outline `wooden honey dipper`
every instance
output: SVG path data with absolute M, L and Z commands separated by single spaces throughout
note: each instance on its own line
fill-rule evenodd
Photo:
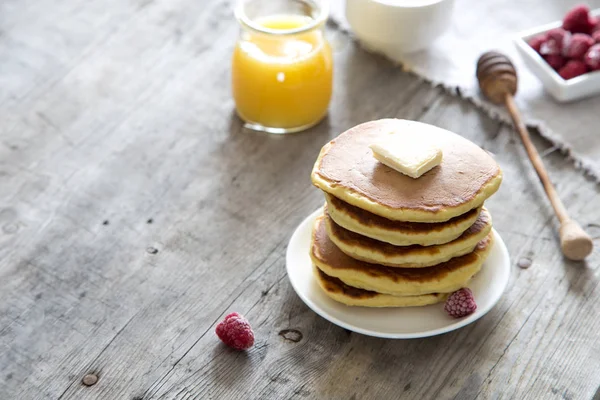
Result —
M 593 243 L 591 237 L 585 232 L 577 222 L 569 218 L 566 210 L 549 178 L 541 158 L 531 141 L 529 134 L 514 100 L 517 89 L 517 75 L 514 66 L 508 57 L 500 53 L 491 51 L 483 54 L 477 62 L 477 77 L 480 89 L 487 98 L 496 104 L 504 104 L 507 108 L 524 145 L 530 160 L 533 165 L 556 214 L 561 224 L 559 232 L 562 252 L 568 258 L 574 260 L 582 260 L 593 251 Z

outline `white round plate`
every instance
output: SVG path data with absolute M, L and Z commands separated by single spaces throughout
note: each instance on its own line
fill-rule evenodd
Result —
M 333 300 L 323 293 L 314 276 L 312 264 L 309 254 L 312 227 L 316 218 L 323 212 L 321 208 L 306 218 L 297 228 L 291 238 L 287 249 L 286 260 L 287 272 L 293 288 L 306 305 L 322 317 L 339 326 L 358 333 L 378 337 L 400 339 L 420 338 L 441 334 L 460 328 L 473 322 L 485 315 L 498 301 L 506 287 L 510 276 L 510 263 L 508 251 L 499 234 L 494 230 L 494 243 L 488 258 L 480 272 L 474 278 L 468 286 L 473 292 L 478 306 L 476 312 L 464 318 L 456 319 L 447 315 L 443 308 L 443 303 L 420 307 L 398 308 L 375 308 L 346 306 Z

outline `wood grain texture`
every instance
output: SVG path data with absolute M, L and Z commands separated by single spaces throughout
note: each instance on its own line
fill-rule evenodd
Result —
M 564 260 L 561 255 L 552 210 L 513 130 L 487 118 L 471 106 L 357 48 L 348 38 L 332 30 L 336 62 L 335 94 L 329 118 L 310 131 L 282 138 L 245 131 L 232 113 L 228 64 L 237 29 L 231 17 L 231 2 L 178 0 L 22 2 L 11 0 L 0 3 L 0 280 L 0 399 L 326 399 L 509 399 L 589 399 L 598 397 L 600 382 L 600 254 L 597 250 L 585 265 Z M 527 271 L 514 267 L 509 289 L 498 305 L 480 321 L 453 333 L 421 340 L 397 341 L 376 339 L 344 331 L 315 315 L 299 300 L 286 279 L 284 255 L 287 241 L 297 223 L 324 202 L 322 195 L 310 185 L 309 173 L 320 146 L 340 132 L 363 121 L 385 117 L 413 118 L 458 132 L 495 154 L 506 175 L 502 188 L 487 204 L 516 264 L 524 256 L 534 261 Z M 551 176 L 571 216 L 582 223 L 600 245 L 600 191 L 533 134 Z M 248 353 L 233 352 L 219 343 L 213 332 L 216 322 L 233 309 L 247 315 L 256 330 L 257 344 Z M 80 380 L 90 372 L 100 377 L 94 386 L 84 386 Z

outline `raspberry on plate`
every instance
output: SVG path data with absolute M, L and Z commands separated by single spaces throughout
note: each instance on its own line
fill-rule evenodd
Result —
M 586 65 L 593 71 L 600 70 L 600 44 L 596 44 L 589 48 L 584 57 L 585 66 Z
M 549 65 L 555 70 L 557 71 L 565 65 L 567 61 L 567 59 L 561 55 L 546 55 L 548 56 L 544 56 L 544 58 Z
M 590 34 L 596 23 L 595 19 L 591 18 L 589 14 L 589 7 L 585 5 L 578 5 L 572 9 L 568 12 L 563 20 L 562 28 L 573 33 L 583 33 Z
M 578 60 L 569 60 L 558 72 L 561 77 L 566 80 L 571 79 L 584 74 L 587 72 L 587 68 L 586 64 L 582 61 Z
M 578 59 L 582 58 L 590 47 L 595 43 L 594 39 L 590 36 L 586 34 L 578 33 L 574 33 L 571 37 L 567 45 L 564 50 L 564 54 L 566 57 Z
M 226 318 L 216 326 L 216 334 L 225 344 L 237 350 L 245 350 L 253 346 L 254 342 L 254 333 L 247 319 L 235 312 L 234 312 L 224 317 Z
M 457 291 L 451 294 L 446 301 L 444 309 L 451 317 L 460 318 L 472 314 L 477 308 L 474 297 L 472 291 L 468 288 L 462 288 Z

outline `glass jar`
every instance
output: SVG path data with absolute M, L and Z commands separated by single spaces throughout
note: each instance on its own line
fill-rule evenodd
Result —
M 241 33 L 233 54 L 232 67 L 232 87 L 237 113 L 246 123 L 245 127 L 274 133 L 285 133 L 301 131 L 318 123 L 326 115 L 332 92 L 333 63 L 331 49 L 324 35 L 324 27 L 328 12 L 326 0 L 245 0 L 238 4 L 235 14 L 241 28 Z

